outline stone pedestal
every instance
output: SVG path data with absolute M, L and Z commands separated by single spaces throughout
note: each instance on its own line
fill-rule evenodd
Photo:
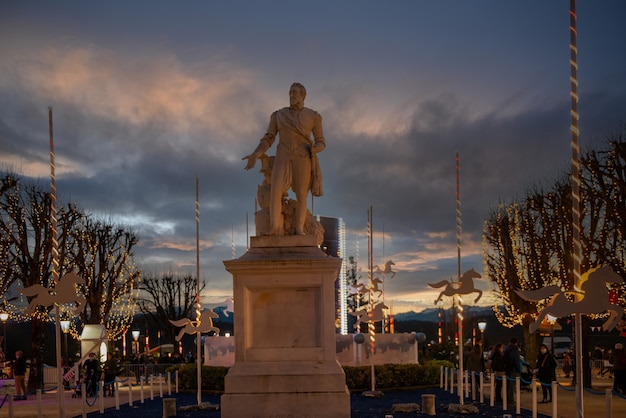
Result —
M 221 398 L 221 418 L 307 417 L 324 418 L 350 417 L 349 393 L 345 383 L 345 375 L 335 356 L 335 283 L 341 263 L 340 259 L 329 257 L 317 247 L 313 236 L 252 237 L 250 250 L 239 259 L 224 262 L 226 268 L 233 276 L 235 308 L 235 361 L 225 378 L 225 391 Z

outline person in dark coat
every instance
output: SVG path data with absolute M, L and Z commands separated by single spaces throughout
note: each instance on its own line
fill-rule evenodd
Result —
M 502 388 L 503 386 L 502 379 L 506 378 L 504 359 L 503 357 L 504 345 L 500 343 L 494 347 L 490 357 L 491 363 L 491 368 L 495 379 L 495 402 L 502 402 Z
M 482 348 L 478 343 L 472 349 L 472 351 L 468 354 L 466 363 L 468 372 L 471 374 L 471 381 L 476 382 L 477 391 L 481 391 L 481 381 L 479 377 L 480 373 L 484 373 L 485 369 L 485 364 L 483 355 Z
M 98 359 L 96 359 L 94 352 L 90 352 L 88 359 L 83 362 L 83 368 L 85 372 L 87 377 L 86 382 L 86 386 L 87 396 L 95 396 L 99 379 L 101 374 L 100 367 L 100 363 Z
M 556 381 L 556 370 L 557 364 L 556 360 L 545 344 L 540 344 L 539 351 L 537 358 L 536 369 L 537 380 L 538 379 L 541 385 L 543 397 L 541 403 L 547 403 L 552 401 L 551 396 L 551 385 L 553 381 Z
M 26 360 L 23 354 L 22 350 L 17 350 L 15 354 L 16 358 L 14 362 L 13 369 L 14 378 L 16 393 L 15 400 L 27 400 L 25 378 L 27 368 Z
M 613 357 L 614 391 L 622 394 L 626 393 L 626 351 L 624 351 L 622 343 L 617 343 L 614 350 Z
M 508 380 L 507 383 L 507 404 L 510 405 L 514 404 L 515 382 L 516 378 L 520 376 L 521 372 L 521 361 L 517 338 L 512 337 L 509 343 L 506 347 L 503 354 L 506 376 Z

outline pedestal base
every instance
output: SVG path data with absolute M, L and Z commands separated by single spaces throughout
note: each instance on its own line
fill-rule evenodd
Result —
M 236 364 L 230 369 L 225 381 L 225 393 L 221 398 L 221 418 L 263 418 L 278 417 L 337 418 L 350 416 L 349 392 L 345 384 L 345 375 L 339 363 L 321 363 L 302 361 L 294 362 L 267 362 Z
M 343 369 L 336 359 L 336 346 L 334 324 L 334 286 L 341 260 L 329 257 L 311 243 L 309 237 L 263 237 L 253 240 L 251 249 L 239 259 L 224 262 L 227 270 L 233 274 L 234 296 L 236 306 L 235 321 L 235 361 L 225 378 L 225 391 L 221 398 L 221 418 L 273 418 L 277 417 L 308 418 L 350 418 L 350 400 Z
M 327 418 L 350 417 L 349 393 L 346 388 L 346 393 L 274 393 L 252 394 L 226 394 L 221 396 L 221 417 L 250 418 L 273 418 L 278 417 L 301 418 Z

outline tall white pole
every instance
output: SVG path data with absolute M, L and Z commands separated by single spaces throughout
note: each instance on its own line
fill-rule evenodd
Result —
M 571 162 L 572 178 L 572 214 L 573 252 L 572 257 L 573 263 L 572 270 L 574 277 L 575 286 L 580 286 L 582 254 L 582 250 L 580 238 L 581 232 L 580 207 L 580 187 L 579 136 L 578 122 L 579 118 L 577 107 L 578 102 L 577 57 L 576 0 L 570 0 L 570 79 L 571 117 L 571 144 L 572 158 Z M 576 396 L 576 403 L 577 417 L 584 418 L 583 389 L 584 373 L 582 335 L 582 315 L 578 312 L 575 316 Z
M 49 144 L 50 148 L 51 204 L 51 225 L 52 247 L 52 274 L 54 282 L 55 289 L 59 280 L 59 259 L 57 233 L 56 187 L 55 180 L 54 146 L 53 135 L 53 128 L 52 107 L 49 107 Z M 61 357 L 60 312 L 59 305 L 55 303 L 55 327 L 56 349 L 57 377 L 59 417 L 65 417 L 65 410 L 62 362 Z
M 200 214 L 199 205 L 199 182 L 197 177 L 196 179 L 196 257 L 196 282 L 197 287 L 196 302 L 196 326 L 200 325 L 201 310 L 200 297 L 200 268 L 199 235 L 199 218 Z M 196 338 L 196 348 L 197 370 L 197 401 L 199 406 L 202 402 L 201 393 L 201 370 L 202 366 L 201 355 L 201 333 L 197 331 Z
M 463 382 L 462 374 L 464 369 L 463 354 L 463 312 L 462 301 L 459 295 L 455 295 L 454 297 L 458 297 L 457 319 L 458 325 L 458 341 L 459 363 L 459 377 L 458 382 L 459 404 L 464 405 Z M 458 151 L 456 154 L 456 208 L 457 230 L 457 262 L 458 266 L 457 277 L 458 282 L 460 282 L 461 274 L 461 214 L 460 191 L 460 157 Z
M 369 312 L 373 313 L 374 306 L 373 295 L 373 211 L 372 206 L 370 206 L 368 216 L 368 256 L 369 296 Z M 368 318 L 368 328 L 370 344 L 371 381 L 371 391 L 375 392 L 375 369 L 374 365 L 375 343 L 375 324 L 371 319 L 373 318 Z

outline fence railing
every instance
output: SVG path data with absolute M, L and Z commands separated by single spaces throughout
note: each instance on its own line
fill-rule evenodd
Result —
M 155 364 L 149 363 L 147 364 L 125 364 L 122 372 L 120 376 L 125 377 L 132 377 L 137 378 L 142 376 L 161 375 L 166 375 L 166 370 L 170 367 L 175 365 L 173 364 Z
M 577 389 L 572 386 L 563 386 L 556 380 L 552 382 L 542 382 L 533 377 L 523 376 L 510 377 L 496 373 L 490 373 L 463 371 L 442 366 L 440 370 L 440 389 L 459 394 L 460 404 L 464 403 L 466 398 L 474 402 L 478 399 L 478 403 L 486 403 L 485 396 L 489 401 L 489 405 L 494 408 L 496 397 L 501 404 L 504 411 L 514 409 L 518 417 L 521 413 L 522 402 L 525 402 L 524 408 L 530 410 L 534 418 L 538 415 L 538 393 L 540 388 L 544 387 L 548 389 L 552 412 L 551 417 L 560 417 L 558 409 L 558 390 L 573 392 Z M 585 393 L 604 397 L 604 417 L 613 418 L 613 405 L 614 399 L 626 400 L 626 396 L 620 391 L 613 390 L 609 387 L 599 390 L 583 387 Z M 521 398 L 522 386 L 532 393 L 530 400 Z M 623 404 L 616 408 L 623 412 Z M 597 410 L 598 414 L 593 416 L 601 417 L 601 411 Z M 497 385 L 500 392 L 495 391 Z M 513 399 L 510 398 L 513 393 Z
M 123 365 L 123 370 L 120 375 L 120 377 L 127 377 L 137 379 L 142 376 L 151 376 L 166 375 L 166 370 L 175 364 L 154 364 L 151 363 L 147 364 L 127 364 Z M 58 372 L 56 367 L 46 367 L 43 369 L 44 375 L 44 383 L 50 385 L 56 385 L 57 383 Z

